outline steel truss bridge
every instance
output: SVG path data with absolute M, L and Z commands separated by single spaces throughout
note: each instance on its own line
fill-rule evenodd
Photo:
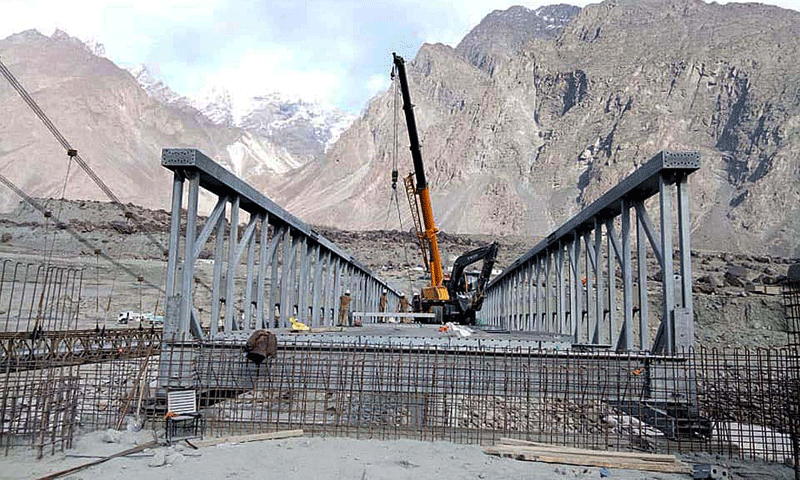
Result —
M 478 321 L 493 330 L 569 336 L 574 346 L 670 354 L 694 344 L 688 176 L 701 166 L 698 152 L 672 152 L 662 151 L 511 264 L 487 286 L 487 299 Z M 196 149 L 164 149 L 161 164 L 174 173 L 167 281 L 167 312 L 164 338 L 175 335 L 200 341 L 248 336 L 255 328 L 288 327 L 291 315 L 313 327 L 334 325 L 339 314 L 339 297 L 347 288 L 353 292 L 352 311 L 376 312 L 381 290 L 388 290 L 390 312 L 398 302 L 398 292 L 349 254 Z M 210 289 L 210 315 L 203 321 L 196 305 L 195 268 L 204 246 L 212 242 L 213 283 Z M 660 276 L 660 312 L 649 311 L 648 258 L 652 259 Z M 216 205 L 201 228 L 198 224 L 198 203 L 202 190 L 216 197 Z M 237 227 L 244 214 L 249 217 L 241 236 Z M 187 196 L 185 224 L 179 214 Z M 237 281 L 237 270 L 244 264 L 244 278 Z M 651 317 L 658 316 L 658 327 L 651 330 Z M 657 206 L 658 214 L 648 213 Z
M 621 351 L 639 350 L 670 355 L 693 345 L 694 334 L 691 267 L 689 174 L 700 168 L 700 155 L 696 152 L 670 152 L 662 151 L 585 209 L 561 226 L 508 267 L 487 286 L 487 297 L 481 316 L 489 325 L 515 331 L 538 331 L 570 335 L 574 344 L 586 347 L 609 347 Z M 648 255 L 655 258 L 660 279 L 660 320 L 654 336 L 650 328 L 648 277 Z M 657 195 L 658 210 L 657 224 L 648 211 L 648 200 Z
M 332 325 L 338 321 L 340 296 L 348 289 L 352 292 L 352 310 L 377 311 L 382 290 L 387 290 L 388 308 L 393 310 L 399 298 L 398 292 L 346 252 L 199 151 L 192 149 L 164 149 L 161 164 L 174 172 L 166 288 L 167 303 L 165 334 L 190 332 L 198 340 L 241 334 L 247 335 L 255 329 L 290 326 L 290 316 L 311 326 Z M 210 289 L 210 307 L 209 334 L 205 334 L 195 302 L 195 269 L 201 253 L 213 233 L 215 237 L 213 253 L 213 284 Z M 216 205 L 198 233 L 198 203 L 201 190 L 216 197 Z M 188 184 L 186 223 L 181 225 L 179 213 L 183 206 L 184 184 Z M 242 212 L 250 217 L 241 236 L 238 227 Z M 247 267 L 243 281 L 235 281 L 241 263 Z

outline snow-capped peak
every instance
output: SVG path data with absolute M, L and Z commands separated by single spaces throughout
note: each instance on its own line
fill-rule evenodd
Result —
M 237 124 L 248 130 L 257 132 L 267 136 L 277 136 L 289 133 L 295 135 L 301 131 L 307 136 L 322 145 L 325 152 L 335 142 L 344 130 L 350 126 L 356 117 L 351 114 L 339 110 L 331 106 L 316 102 L 312 102 L 278 92 L 269 92 L 252 98 L 245 108 L 241 109 L 242 114 L 238 119 Z
M 193 100 L 193 105 L 210 120 L 216 124 L 226 125 L 230 126 L 235 125 L 233 113 L 233 103 L 232 98 L 228 90 L 223 87 L 217 86 L 213 86 L 206 90 L 198 97 Z
M 187 99 L 177 93 L 173 90 L 161 80 L 154 76 L 143 63 L 138 65 L 124 65 L 124 68 L 129 71 L 146 92 L 155 99 L 164 104 L 175 104 L 184 105 L 189 103 Z
M 259 135 L 270 139 L 278 144 L 289 143 L 291 153 L 303 156 L 326 151 L 353 122 L 356 116 L 326 104 L 305 100 L 296 95 L 291 95 L 275 91 L 268 92 L 245 100 L 233 97 L 227 89 L 219 85 L 211 86 L 195 97 L 186 98 L 180 95 L 151 73 L 145 65 L 125 66 L 149 95 L 164 104 L 191 107 L 215 124 L 240 128 L 255 135 Z

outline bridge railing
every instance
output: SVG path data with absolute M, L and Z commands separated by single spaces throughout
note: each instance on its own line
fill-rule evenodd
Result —
M 607 347 L 622 351 L 641 350 L 670 354 L 678 348 L 691 347 L 694 338 L 691 271 L 688 175 L 701 167 L 699 152 L 672 152 L 662 151 L 515 261 L 488 285 L 486 301 L 480 315 L 481 322 L 487 325 L 512 330 L 548 332 L 571 335 L 574 343 L 597 348 Z M 648 297 L 648 255 L 654 258 L 661 285 L 661 319 L 655 332 L 651 331 Z M 658 224 L 654 225 L 645 201 L 658 194 Z
M 166 285 L 167 307 L 164 334 L 191 332 L 197 340 L 232 334 L 249 334 L 253 329 L 290 326 L 290 316 L 310 326 L 338 324 L 340 298 L 347 290 L 351 291 L 349 310 L 377 311 L 382 290 L 386 290 L 390 309 L 394 309 L 399 297 L 398 292 L 341 248 L 292 215 L 248 184 L 196 149 L 163 149 L 162 165 L 174 172 L 171 222 Z M 216 204 L 198 232 L 198 207 L 202 190 L 216 198 Z M 204 281 L 208 265 L 198 265 L 202 257 L 207 257 L 211 264 L 210 281 Z M 185 183 L 188 185 L 185 223 L 181 222 Z M 245 228 L 240 232 L 239 224 L 244 215 L 250 216 Z M 213 243 L 210 252 L 203 252 L 207 243 Z

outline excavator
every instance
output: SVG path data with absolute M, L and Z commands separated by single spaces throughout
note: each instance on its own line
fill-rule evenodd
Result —
M 421 250 L 424 264 L 430 275 L 430 285 L 422 288 L 420 292 L 414 294 L 411 305 L 414 312 L 421 313 L 435 313 L 434 322 L 439 324 L 449 322 L 471 325 L 476 324 L 476 312 L 481 309 L 485 296 L 484 288 L 492 272 L 498 249 L 497 242 L 470 251 L 457 258 L 448 279 L 444 277 L 438 241 L 438 230 L 435 223 L 428 184 L 426 179 L 415 118 L 411 101 L 404 59 L 400 56 L 393 53 L 394 70 L 400 85 L 414 171 L 404 178 L 404 182 L 415 227 L 417 241 Z M 466 268 L 483 259 L 483 267 L 477 275 L 467 273 Z

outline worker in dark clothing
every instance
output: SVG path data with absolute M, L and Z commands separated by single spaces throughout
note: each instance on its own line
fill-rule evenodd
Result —
M 340 298 L 340 299 L 338 326 L 350 326 L 350 305 L 352 298 L 351 299 L 349 288 Z
M 400 313 L 407 313 L 409 310 L 409 305 L 408 301 L 405 296 L 405 294 L 401 292 L 400 297 L 399 303 L 398 304 L 398 308 L 397 312 Z

